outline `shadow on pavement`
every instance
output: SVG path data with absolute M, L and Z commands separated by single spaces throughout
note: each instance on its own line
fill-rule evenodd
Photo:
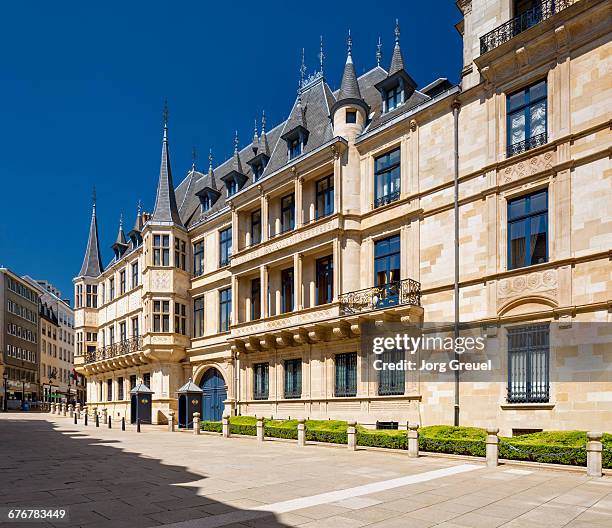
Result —
M 286 527 L 269 512 L 240 509 L 197 494 L 197 488 L 182 484 L 206 478 L 181 466 L 163 464 L 160 460 L 101 444 L 121 443 L 110 439 L 88 437 L 78 430 L 57 430 L 52 423 L 41 419 L 13 419 L 9 416 L 0 420 L 0 507 L 68 507 L 70 511 L 70 522 L 14 524 L 14 526 L 72 526 L 121 528 L 154 526 L 194 519 L 206 518 L 192 527 L 236 526 Z

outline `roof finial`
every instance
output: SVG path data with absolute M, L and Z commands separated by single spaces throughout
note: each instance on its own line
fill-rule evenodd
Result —
M 395 34 L 395 42 L 398 43 L 399 43 L 400 37 L 400 28 L 398 19 L 396 19 Z
M 305 63 L 305 55 L 304 48 L 302 48 L 301 60 L 300 73 L 300 88 L 304 85 L 306 70 L 307 69 Z
M 262 125 L 262 134 L 266 133 L 265 132 L 266 119 L 265 114 L 265 110 L 262 110 L 262 116 L 261 121 Z
M 381 38 L 379 35 L 378 40 L 377 49 L 376 54 L 377 66 L 381 66 L 380 65 L 382 58 L 382 47 Z
M 212 148 L 209 149 L 209 154 L 208 158 L 209 162 L 209 173 L 211 173 L 213 169 L 213 159 Z
M 167 129 L 168 121 L 168 103 L 167 99 L 164 99 L 163 118 L 163 120 L 164 128 Z
M 351 32 L 349 28 L 348 33 L 347 44 L 348 54 L 348 55 L 352 55 L 352 41 Z
M 238 132 L 236 129 L 235 133 L 234 144 L 234 152 L 237 153 L 238 151 L 239 143 L 239 139 Z
M 137 205 L 137 216 L 140 216 L 142 211 L 142 208 L 141 201 L 139 198 Z
M 119 229 L 122 230 L 123 228 L 123 215 L 124 214 L 120 213 L 119 225 Z
M 192 171 L 194 171 L 196 170 L 196 166 L 197 152 L 195 145 L 193 145 L 192 148 Z
M 95 184 L 93 185 L 92 196 L 92 200 L 93 214 L 95 214 L 96 202 L 97 198 Z
M 323 37 L 321 34 L 320 39 L 320 51 L 319 53 L 320 71 L 323 76 L 324 68 L 324 59 L 325 57 L 323 47 Z

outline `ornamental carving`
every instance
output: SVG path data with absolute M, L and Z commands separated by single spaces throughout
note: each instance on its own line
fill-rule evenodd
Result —
M 554 151 L 549 151 L 541 154 L 508 166 L 500 173 L 500 184 L 510 183 L 521 178 L 552 169 L 554 162 Z
M 159 270 L 155 270 L 153 274 L 152 281 L 152 286 L 153 290 L 165 290 L 169 289 L 170 285 L 170 271 Z
M 239 328 L 232 329 L 232 336 L 240 336 L 254 333 L 265 332 L 294 326 L 303 325 L 308 323 L 330 318 L 338 315 L 338 307 L 332 307 L 330 308 L 303 313 L 294 316 L 256 323 Z
M 556 270 L 549 270 L 527 274 L 500 280 L 498 283 L 498 298 L 506 300 L 525 295 L 529 295 L 535 293 L 544 293 L 551 297 L 556 298 L 558 289 L 558 274 Z

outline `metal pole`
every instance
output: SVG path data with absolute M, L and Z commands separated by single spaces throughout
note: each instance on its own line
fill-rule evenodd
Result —
M 455 266 L 454 273 L 454 331 L 455 341 L 459 336 L 459 282 L 460 278 L 459 273 L 459 171 L 459 115 L 460 103 L 456 98 L 452 104 L 454 123 L 454 262 Z M 459 421 L 460 413 L 459 370 L 455 370 L 454 375 L 455 379 L 454 396 L 454 425 L 459 427 L 460 419 Z M 458 360 L 458 355 L 455 351 L 453 359 Z
M 108 428 L 111 429 L 112 427 L 111 422 L 112 420 L 110 414 L 108 417 Z
M 74 424 L 77 424 L 77 414 L 75 411 L 74 416 Z
M 125 417 L 122 417 L 121 430 L 124 431 L 125 431 Z
M 86 409 L 84 420 L 84 425 L 87 426 L 88 424 L 88 414 Z
M 140 421 L 139 417 L 138 419 L 137 417 L 137 432 L 141 432 Z
M 99 427 L 99 416 L 97 412 L 97 409 L 95 412 L 95 426 L 98 427 Z

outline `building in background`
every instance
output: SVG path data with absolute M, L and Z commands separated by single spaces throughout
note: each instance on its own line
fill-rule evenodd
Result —
M 610 134 L 611 58 L 609 3 L 602 0 L 543 2 L 499 0 L 458 0 L 464 60 L 461 84 L 454 86 L 442 77 L 418 89 L 403 58 L 398 27 L 390 60 L 380 61 L 359 77 L 364 58 L 353 56 L 350 36 L 344 72 L 323 72 L 323 61 L 311 77 L 304 77 L 286 120 L 269 129 L 263 119 L 251 142 L 241 148 L 235 137 L 233 157 L 200 172 L 195 163 L 175 189 L 171 172 L 167 118 L 164 122 L 161 163 L 152 215 L 140 214 L 127 237 L 120 223 L 110 263 L 101 262 L 95 202 L 84 261 L 74 282 L 78 370 L 88 378 L 88 403 L 134 419 L 129 390 L 141 382 L 152 390 L 152 422 L 162 423 L 177 405 L 176 390 L 190 378 L 204 389 L 203 419 L 219 420 L 223 413 L 265 416 L 355 419 L 370 427 L 396 427 L 411 420 L 424 425 L 457 423 L 485 427 L 495 422 L 505 435 L 527 430 L 556 429 L 596 430 L 612 420 L 608 363 L 593 353 L 583 361 L 568 329 L 583 322 L 610 322 L 610 251 L 612 247 Z M 502 353 L 495 378 L 478 383 L 429 383 L 399 371 L 376 375 L 369 369 L 361 346 L 363 328 L 370 322 L 481 324 Z M 551 352 L 550 343 L 566 339 L 568 347 Z M 341 79 L 338 91 L 330 88 L 326 76 Z M 577 365 L 591 372 L 573 374 Z M 421 58 L 430 49 L 420 45 Z
M 39 291 L 28 282 L 6 268 L 0 268 L 0 353 L 3 357 L 2 390 L 3 408 L 19 409 L 24 401 L 31 405 L 36 405 L 40 398 L 41 393 L 39 381 Z
M 75 341 L 74 320 L 74 313 L 69 301 L 63 298 L 61 292 L 46 280 L 36 280 L 28 276 L 22 277 L 33 287 L 37 289 L 40 295 L 41 308 L 40 361 L 40 380 L 42 391 L 42 401 L 72 402 L 77 401 L 83 403 L 85 399 L 85 380 L 83 376 L 77 374 L 74 368 Z

